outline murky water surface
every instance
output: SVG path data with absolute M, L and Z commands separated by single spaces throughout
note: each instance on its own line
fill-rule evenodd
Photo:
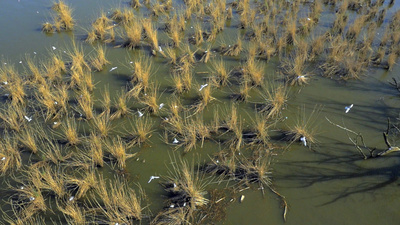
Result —
M 399 153 L 393 153 L 383 157 L 364 160 L 347 137 L 354 135 L 329 123 L 326 118 L 333 122 L 363 135 L 365 143 L 369 148 L 386 149 L 382 134 L 386 129 L 388 116 L 394 121 L 398 117 L 399 107 L 399 92 L 389 85 L 389 81 L 399 75 L 400 66 L 396 64 L 392 71 L 378 68 L 371 68 L 358 80 L 338 81 L 317 75 L 312 77 L 308 85 L 290 88 L 288 102 L 283 114 L 284 121 L 278 123 L 276 129 L 284 129 L 297 121 L 301 107 L 305 108 L 306 115 L 310 115 L 316 105 L 321 112 L 313 119 L 318 128 L 317 143 L 310 149 L 302 146 L 300 142 L 293 143 L 289 146 L 284 141 L 277 141 L 283 148 L 273 160 L 273 187 L 286 198 L 288 205 L 287 219 L 286 224 L 398 224 L 400 203 L 398 194 L 400 163 Z M 56 52 L 62 54 L 69 49 L 73 40 L 88 53 L 93 51 L 92 46 L 83 41 L 94 19 L 103 11 L 108 14 L 116 8 L 128 6 L 127 1 L 89 0 L 71 0 L 66 2 L 74 9 L 73 14 L 76 21 L 76 29 L 71 32 L 45 34 L 41 32 L 41 24 L 51 19 L 51 9 L 52 1 L 42 0 L 2 0 L 0 4 L 0 54 L 4 62 L 14 65 L 18 71 L 23 72 L 27 56 L 39 61 L 46 60 L 50 52 Z M 141 147 L 135 147 L 135 151 L 140 152 L 139 156 L 127 161 L 127 170 L 130 175 L 130 184 L 139 183 L 147 195 L 148 208 L 155 216 L 165 205 L 165 192 L 156 180 L 148 184 L 149 177 L 153 175 L 166 176 L 171 154 L 181 155 L 181 150 L 175 151 L 162 141 L 163 132 L 159 127 L 161 115 L 152 117 L 156 125 L 150 143 Z M 235 201 L 228 205 L 226 216 L 219 224 L 284 224 L 282 203 L 277 196 L 268 190 L 257 190 L 257 185 L 249 189 L 234 195 Z M 99 100 L 105 87 L 108 87 L 112 99 L 126 86 L 130 72 L 129 62 L 135 59 L 142 50 L 129 51 L 123 48 L 112 48 L 111 43 L 107 48 L 107 58 L 111 63 L 101 72 L 94 72 L 93 76 L 96 87 L 94 94 Z M 152 58 L 155 73 L 151 79 L 158 82 L 160 90 L 167 90 L 172 84 L 168 63 L 160 56 Z M 221 146 L 212 141 L 206 141 L 202 149 L 199 144 L 196 149 L 182 157 L 190 161 L 194 158 L 200 158 L 200 161 L 209 161 L 212 155 L 221 150 Z M 230 109 L 229 89 L 215 91 L 216 101 L 211 103 L 204 112 L 204 118 L 212 118 L 214 108 Z M 219 38 L 227 43 L 236 41 L 236 37 L 241 31 L 234 26 L 234 19 Z M 254 114 L 254 105 L 242 103 L 240 107 L 245 123 L 249 123 Z M 261 61 L 267 65 L 266 76 L 272 80 L 277 72 L 278 59 L 274 58 L 268 62 Z M 325 7 L 326 12 L 322 15 L 318 29 L 322 29 L 330 24 L 333 12 Z M 196 73 L 194 90 L 206 81 L 207 74 Z M 390 17 L 400 6 L 398 1 L 388 10 L 386 19 Z M 168 102 L 171 95 L 168 91 L 164 91 L 158 102 Z M 210 70 L 208 65 L 198 64 L 194 71 L 201 72 Z M 98 169 L 107 176 L 112 177 L 115 173 L 111 168 Z M 127 124 L 127 120 L 116 121 L 116 132 Z M 227 61 L 229 66 L 239 65 L 239 60 L 230 57 Z M 186 94 L 186 101 L 190 103 L 196 92 Z M 345 106 L 354 105 L 349 113 L 345 114 Z M 238 200 L 241 195 L 246 196 L 241 204 Z M 254 98 L 249 102 L 258 102 L 255 91 Z M 174 1 L 174 5 L 178 7 L 183 2 Z M 146 14 L 146 9 L 134 12 Z M 4 181 L 0 188 L 8 188 Z M 116 70 L 109 72 L 115 66 Z M 312 71 L 318 68 L 308 68 Z M 135 112 L 137 105 L 133 104 Z M 7 177 L 1 179 L 6 181 Z

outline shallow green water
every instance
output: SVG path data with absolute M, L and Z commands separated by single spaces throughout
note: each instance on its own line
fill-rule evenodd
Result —
M 330 124 L 325 117 L 356 132 L 361 132 L 368 147 L 382 149 L 386 148 L 381 134 L 386 128 L 386 118 L 398 118 L 399 106 L 398 92 L 387 83 L 399 74 L 400 66 L 396 65 L 391 72 L 374 68 L 368 70 L 360 80 L 341 82 L 315 75 L 307 86 L 291 88 L 287 105 L 282 115 L 288 118 L 279 124 L 277 128 L 284 128 L 294 123 L 300 107 L 305 107 L 308 115 L 316 105 L 321 105 L 323 109 L 316 120 L 319 125 L 318 142 L 311 150 L 295 142 L 273 159 L 273 183 L 276 190 L 285 197 L 289 205 L 286 224 L 396 224 L 400 217 L 397 210 L 400 206 L 398 193 L 400 164 L 399 153 L 393 153 L 387 156 L 375 159 L 363 160 L 350 141 L 345 131 Z M 90 54 L 92 47 L 82 41 L 92 21 L 98 16 L 100 11 L 110 12 L 117 7 L 127 5 L 127 2 L 90 0 L 84 1 L 72 0 L 67 2 L 74 10 L 77 27 L 73 32 L 64 32 L 47 35 L 40 31 L 41 24 L 51 18 L 51 1 L 6 0 L 0 2 L 0 54 L 4 61 L 15 65 L 17 69 L 22 71 L 26 55 L 33 57 L 38 61 L 45 60 L 51 51 L 62 53 L 70 47 L 72 38 Z M 138 157 L 128 160 L 127 169 L 132 184 L 138 182 L 145 191 L 148 198 L 148 209 L 155 214 L 164 207 L 165 193 L 158 182 L 147 183 L 151 175 L 165 176 L 173 149 L 161 140 L 161 128 L 153 134 L 150 144 L 133 149 L 140 153 Z M 255 187 L 235 194 L 236 200 L 228 205 L 226 218 L 219 224 L 284 224 L 280 200 L 271 191 L 265 191 L 265 195 Z M 112 99 L 128 82 L 126 76 L 130 74 L 129 62 L 137 56 L 140 49 L 131 52 L 123 48 L 116 49 L 107 47 L 107 58 L 111 63 L 104 71 L 92 74 L 96 84 L 95 96 L 100 98 L 103 87 L 108 86 Z M 156 72 L 152 78 L 160 85 L 160 90 L 165 90 L 171 85 L 168 67 L 162 57 L 157 56 L 154 62 Z M 220 146 L 211 141 L 206 141 L 202 149 L 199 145 L 193 152 L 182 156 L 190 161 L 197 156 L 202 160 L 209 160 L 209 156 L 220 150 Z M 205 110 L 204 117 L 210 119 L 213 114 L 213 108 L 227 108 L 230 103 L 228 90 L 214 92 L 217 100 Z M 207 74 L 195 74 L 196 84 L 191 92 L 185 96 L 188 103 L 196 94 L 195 89 L 205 82 Z M 240 31 L 232 26 L 224 30 L 225 41 L 235 40 Z M 254 113 L 253 105 L 241 104 L 241 109 L 247 124 Z M 266 73 L 272 80 L 276 72 L 276 58 L 269 62 Z M 387 19 L 400 7 L 399 1 L 387 12 Z M 170 95 L 165 91 L 158 102 L 168 102 Z M 209 70 L 207 65 L 197 65 L 195 71 L 201 72 Z M 117 121 L 116 130 L 122 130 L 127 121 Z M 112 178 L 114 171 L 108 168 L 100 170 Z M 162 118 L 153 116 L 157 129 Z M 346 115 L 344 107 L 353 104 L 355 105 Z M 237 60 L 231 58 L 230 65 L 238 64 Z M 242 204 L 238 200 L 241 195 L 246 195 Z M 330 12 L 323 15 L 329 22 Z M 137 104 L 132 103 L 133 110 L 137 111 Z M 119 67 L 115 71 L 109 72 L 112 67 Z M 258 101 L 255 93 L 253 101 Z M 181 154 L 180 149 L 174 154 Z

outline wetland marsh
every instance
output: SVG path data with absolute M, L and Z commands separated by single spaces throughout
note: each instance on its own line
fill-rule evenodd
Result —
M 270 0 L 142 0 L 123 1 L 89 0 L 48 1 L 6 0 L 0 2 L 0 134 L 1 224 L 396 224 L 400 217 L 398 196 L 400 163 L 398 146 L 399 138 L 400 66 L 400 3 L 393 0 Z

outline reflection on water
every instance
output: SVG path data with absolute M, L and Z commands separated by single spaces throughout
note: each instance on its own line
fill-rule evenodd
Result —
M 382 134 L 386 129 L 387 117 L 398 118 L 398 91 L 389 85 L 392 78 L 397 76 L 399 65 L 395 65 L 391 71 L 377 67 L 369 68 L 359 80 L 344 81 L 311 75 L 307 85 L 288 88 L 288 100 L 285 104 L 281 120 L 276 124 L 271 125 L 270 133 L 276 155 L 272 159 L 272 188 L 284 196 L 288 204 L 286 224 L 395 224 L 400 219 L 396 210 L 400 205 L 397 197 L 399 162 L 399 153 L 395 152 L 384 157 L 364 159 L 349 138 L 356 139 L 356 135 L 328 122 L 327 118 L 332 122 L 362 135 L 365 145 L 357 139 L 365 154 L 369 154 L 368 149 L 385 150 L 386 146 Z M 35 62 L 45 61 L 52 51 L 66 58 L 73 41 L 87 54 L 94 53 L 93 46 L 84 42 L 91 24 L 102 10 L 109 16 L 116 8 L 129 6 L 127 1 L 68 1 L 77 24 L 74 31 L 49 34 L 41 33 L 41 24 L 51 19 L 51 1 L 15 1 L 8 0 L 0 2 L 0 53 L 4 63 L 13 64 L 22 74 L 26 69 L 27 56 L 33 58 Z M 234 135 L 223 136 L 223 129 L 229 130 L 227 124 L 203 142 L 199 141 L 192 151 L 182 155 L 182 148 L 174 151 L 172 132 L 167 130 L 168 104 L 158 115 L 151 115 L 139 101 L 133 100 L 127 103 L 133 116 L 114 121 L 111 135 L 122 135 L 127 129 L 129 123 L 139 118 L 138 110 L 154 122 L 152 134 L 148 141 L 131 149 L 131 153 L 138 153 L 132 158 L 127 160 L 126 169 L 120 170 L 108 166 L 96 169 L 106 177 L 112 179 L 118 171 L 134 189 L 139 182 L 147 197 L 143 204 L 153 217 L 166 208 L 167 194 L 157 179 L 148 183 L 150 176 L 166 177 L 171 166 L 171 156 L 179 155 L 191 162 L 195 159 L 203 163 L 210 162 L 214 154 L 224 149 L 223 142 L 239 144 Z M 105 86 L 110 92 L 111 103 L 115 103 L 117 97 L 131 81 L 132 68 L 128 65 L 144 53 L 151 58 L 153 73 L 150 80 L 156 81 L 159 89 L 157 104 L 171 102 L 174 83 L 170 74 L 170 66 L 162 56 L 152 57 L 148 46 L 131 51 L 124 48 L 113 48 L 113 44 L 108 44 L 106 50 L 109 63 L 102 72 L 93 72 L 93 81 L 96 85 L 94 108 L 100 112 Z M 269 190 L 260 190 L 259 186 L 253 184 L 247 189 L 226 195 L 228 202 L 226 216 L 219 224 L 283 224 L 284 205 L 282 199 Z M 287 147 L 287 142 L 283 141 L 281 130 L 286 130 L 294 125 L 303 108 L 306 115 L 310 115 L 316 105 L 322 107 L 315 121 L 318 126 L 317 141 L 311 148 L 305 147 L 297 140 Z M 220 112 L 222 120 L 227 120 L 231 109 L 232 95 L 242 94 L 241 81 L 232 77 L 230 85 L 216 89 L 211 93 L 215 100 L 210 101 L 201 114 L 206 124 L 212 124 L 216 111 Z M 249 101 L 238 103 L 238 113 L 243 123 L 243 133 L 251 135 L 250 125 L 255 122 L 255 107 L 265 102 L 266 93 L 260 87 L 249 90 Z M 202 99 L 197 90 L 209 81 L 211 65 L 198 63 L 193 69 L 193 85 L 190 91 L 182 95 L 181 102 L 185 107 Z M 238 19 L 234 17 L 214 43 L 214 47 L 233 44 L 241 34 L 244 38 L 245 31 L 238 28 Z M 280 74 L 279 57 L 272 57 L 265 65 L 266 80 L 273 85 L 281 81 L 275 77 Z M 320 35 L 327 29 L 335 18 L 335 7 L 327 5 L 315 32 Z M 247 52 L 235 57 L 223 57 L 227 68 L 236 68 L 246 64 Z M 81 119 L 78 123 L 81 136 L 89 136 L 91 131 L 90 124 Z M 226 183 L 212 184 L 210 188 L 242 187 L 237 180 Z M 383 26 L 387 24 L 400 5 L 396 2 L 394 6 L 387 10 Z M 22 151 L 23 162 L 39 161 L 28 152 Z M 162 32 L 161 21 L 158 25 L 161 43 L 163 47 L 169 38 Z M 313 65 L 306 69 L 311 74 L 321 74 L 319 66 Z M 236 150 L 244 155 L 251 155 L 251 151 L 242 145 Z M 1 187 L 7 189 L 7 182 L 15 183 L 5 175 Z M 391 144 L 396 145 L 396 126 L 390 138 Z M 383 38 L 384 28 L 376 29 L 378 39 Z M 134 13 L 148 15 L 149 9 L 142 8 Z M 353 22 L 357 14 L 349 11 L 349 21 Z M 188 34 L 192 34 L 192 21 L 188 21 Z M 179 7 L 184 2 L 174 1 L 172 6 Z M 305 6 L 300 12 L 304 18 L 307 12 Z M 345 107 L 352 104 L 351 110 L 345 114 Z M 199 45 L 198 49 L 208 49 L 206 45 Z M 198 118 L 187 113 L 189 120 Z M 212 60 L 221 56 L 214 52 Z M 6 97 L 2 101 L 2 109 L 6 104 Z M 1 200 L 8 201 L 8 196 L 4 195 Z M 246 196 L 242 202 L 238 201 L 242 195 Z M 279 14 L 276 19 L 282 19 L 284 14 Z M 390 1 L 386 1 L 382 7 L 387 7 Z M 8 210 L 9 206 L 2 204 L 4 210 Z M 398 124 L 392 118 L 393 126 Z M 374 48 L 380 44 L 374 42 Z M 56 209 L 55 203 L 49 203 Z M 70 102 L 79 101 L 71 98 Z M 150 222 L 145 218 L 143 223 Z M 120 39 L 116 44 L 122 44 Z M 244 44 L 247 49 L 247 39 Z

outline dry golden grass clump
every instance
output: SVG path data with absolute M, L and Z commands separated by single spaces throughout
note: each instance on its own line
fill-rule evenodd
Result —
M 11 100 L 11 104 L 14 105 L 24 105 L 25 103 L 26 98 L 27 94 L 25 85 L 26 83 L 25 77 L 17 72 L 14 66 L 7 64 L 6 65 L 2 65 L 2 67 L 0 67 L 0 78 L 2 81 L 2 89 L 3 87 L 6 93 L 5 96 L 9 99 Z
M 46 204 L 45 199 L 40 189 L 41 181 L 36 179 L 32 179 L 28 181 L 28 183 L 24 182 L 16 177 L 16 181 L 21 184 L 19 187 L 9 187 L 16 193 L 10 198 L 9 203 L 12 209 L 16 214 L 15 216 L 19 218 L 19 220 L 24 222 L 28 221 L 39 213 L 48 211 L 49 209 Z
M 164 186 L 165 190 L 169 193 L 170 199 L 169 197 L 168 203 L 170 208 L 177 208 L 182 207 L 188 209 L 186 216 L 187 220 L 191 217 L 195 210 L 199 209 L 199 208 L 208 204 L 209 200 L 205 196 L 207 192 L 206 192 L 205 188 L 209 183 L 204 176 L 200 173 L 199 168 L 195 168 L 194 162 L 190 165 L 188 162 L 181 159 L 180 158 L 178 162 L 175 157 L 171 163 L 172 167 L 169 171 L 169 175 L 166 179 Z
M 130 99 L 131 93 L 123 91 L 121 91 L 116 97 L 114 105 L 114 110 L 110 118 L 111 120 L 120 118 L 123 116 L 124 116 L 128 115 L 132 113 L 132 111 L 128 106 L 128 102 Z
M 129 140 L 129 146 L 132 147 L 136 145 L 140 146 L 145 143 L 148 142 L 154 131 L 153 127 L 154 123 L 147 117 L 143 118 L 136 118 L 136 120 L 135 121 L 130 123 L 130 127 L 129 129 L 125 129 L 128 136 L 124 137 Z
M 263 88 L 263 93 L 261 93 L 261 95 L 266 101 L 260 111 L 261 113 L 265 113 L 267 119 L 272 118 L 278 118 L 281 114 L 282 110 L 285 108 L 288 97 L 287 94 L 287 90 L 286 86 L 282 85 L 264 85 Z
M 281 67 L 283 71 L 282 71 L 285 77 L 286 82 L 290 85 L 300 85 L 307 84 L 309 80 L 309 75 L 306 71 L 306 62 L 307 56 L 303 56 L 302 53 L 298 52 L 282 60 L 282 62 Z
M 152 64 L 150 59 L 146 57 L 142 56 L 141 56 L 134 60 L 134 61 L 132 65 L 133 73 L 131 79 L 132 88 L 129 92 L 132 97 L 138 98 L 139 94 L 143 92 L 146 93 L 146 92 L 150 85 L 150 78 L 152 74 Z
M 17 132 L 21 131 L 24 126 L 25 126 L 27 122 L 27 118 L 31 119 L 32 118 L 28 116 L 25 111 L 25 107 L 21 105 L 17 105 L 7 104 L 6 108 L 0 110 L 0 114 L 1 124 L 2 128 L 6 130 L 12 130 Z
M 84 208 L 78 205 L 78 203 L 74 202 L 65 202 L 61 203 L 57 200 L 57 208 L 64 216 L 68 224 L 88 224 L 87 215 L 88 214 Z
M 213 85 L 217 87 L 229 85 L 229 79 L 231 75 L 231 71 L 228 70 L 226 65 L 222 58 L 218 60 L 213 60 L 211 63 L 212 76 L 211 79 Z
M 141 22 L 142 25 L 145 33 L 146 39 L 147 39 L 152 50 L 152 54 L 155 55 L 159 52 L 161 53 L 162 51 L 159 46 L 157 36 L 157 29 L 153 24 L 150 17 L 147 19 L 142 19 Z
M 254 86 L 261 86 L 263 82 L 264 78 L 264 72 L 265 68 L 264 68 L 263 64 L 257 61 L 253 58 L 248 58 L 245 65 L 243 67 L 243 71 L 244 77 L 248 77 L 249 81 L 250 79 L 252 83 Z
M 86 37 L 86 42 L 91 43 L 92 43 L 97 40 L 104 41 L 102 42 L 108 43 L 114 41 L 115 39 L 114 25 L 111 19 L 107 17 L 105 13 L 103 11 L 100 16 L 93 22 L 92 26 L 92 30 L 88 32 L 87 39 Z
M 134 18 L 130 20 L 128 21 L 130 22 L 123 22 L 122 24 L 124 31 L 124 37 L 125 41 L 124 46 L 131 50 L 137 48 L 142 40 L 143 32 L 143 25 L 140 19 Z
M 90 213 L 93 218 L 99 223 L 108 224 L 131 224 L 135 221 L 141 220 L 145 216 L 143 212 L 143 207 L 140 205 L 144 195 L 142 190 L 139 186 L 139 194 L 129 186 L 127 182 L 119 179 L 112 181 L 106 182 L 103 177 L 99 177 L 98 182 L 95 189 L 96 197 L 91 203 L 92 209 Z
M 78 200 L 83 198 L 89 194 L 87 194 L 90 190 L 94 190 L 97 186 L 99 182 L 95 173 L 94 170 L 88 169 L 90 170 L 85 170 L 77 171 L 77 173 L 73 175 L 69 175 L 65 176 L 65 182 L 70 186 L 75 188 L 71 191 L 73 197 Z
M 293 126 L 289 126 L 289 131 L 286 132 L 287 139 L 292 142 L 302 142 L 303 145 L 311 148 L 313 144 L 317 141 L 315 136 L 318 132 L 318 117 L 321 109 L 316 106 L 311 113 L 306 113 L 304 105 L 299 111 L 296 122 Z
M 110 111 L 105 111 L 105 113 L 100 114 L 93 117 L 91 125 L 94 132 L 100 136 L 101 137 L 105 137 L 109 136 L 110 132 L 112 132 L 113 128 L 111 121 Z
M 96 56 L 91 58 L 91 64 L 94 69 L 98 71 L 102 71 L 105 65 L 109 64 L 110 63 L 106 58 L 106 54 L 105 50 L 103 46 L 99 45 L 96 49 L 95 47 L 96 55 Z
M 42 31 L 48 33 L 52 33 L 55 29 L 58 33 L 59 32 L 64 30 L 67 31 L 73 30 L 75 23 L 75 22 L 72 16 L 72 9 L 61 0 L 59 0 L 59 1 L 53 4 L 52 9 L 56 12 L 56 16 L 54 16 L 53 21 L 54 19 L 54 24 L 47 22 L 42 25 Z
M 88 139 L 87 138 L 87 143 L 86 143 L 88 151 L 88 155 L 94 165 L 97 166 L 103 167 L 104 165 L 104 159 L 103 161 L 104 155 L 104 151 L 103 142 L 101 137 L 92 132 Z
M 126 160 L 135 156 L 136 152 L 131 154 L 127 152 L 129 147 L 122 139 L 122 138 L 118 136 L 116 137 L 112 137 L 111 140 L 106 142 L 105 145 L 105 149 L 109 154 L 109 158 L 111 161 L 115 161 L 118 168 L 122 170 L 125 169 L 126 165 Z
M 20 153 L 18 148 L 18 144 L 15 138 L 11 137 L 9 133 L 5 133 L 3 139 L 1 140 L 0 147 L 0 175 L 3 176 L 7 173 L 18 170 L 22 167 L 22 161 Z
M 81 142 L 81 138 L 79 136 L 78 131 L 78 127 L 74 119 L 67 119 L 66 121 L 62 123 L 61 128 L 61 133 L 60 135 L 63 140 L 64 141 L 69 145 L 76 145 L 80 143 Z
M 93 97 L 89 89 L 85 87 L 81 87 L 83 88 L 80 88 L 76 95 L 77 95 L 76 99 L 78 104 L 76 105 L 78 106 L 77 111 L 79 112 L 79 116 L 88 120 L 92 119 L 94 116 L 93 112 L 93 108 L 94 102 Z

